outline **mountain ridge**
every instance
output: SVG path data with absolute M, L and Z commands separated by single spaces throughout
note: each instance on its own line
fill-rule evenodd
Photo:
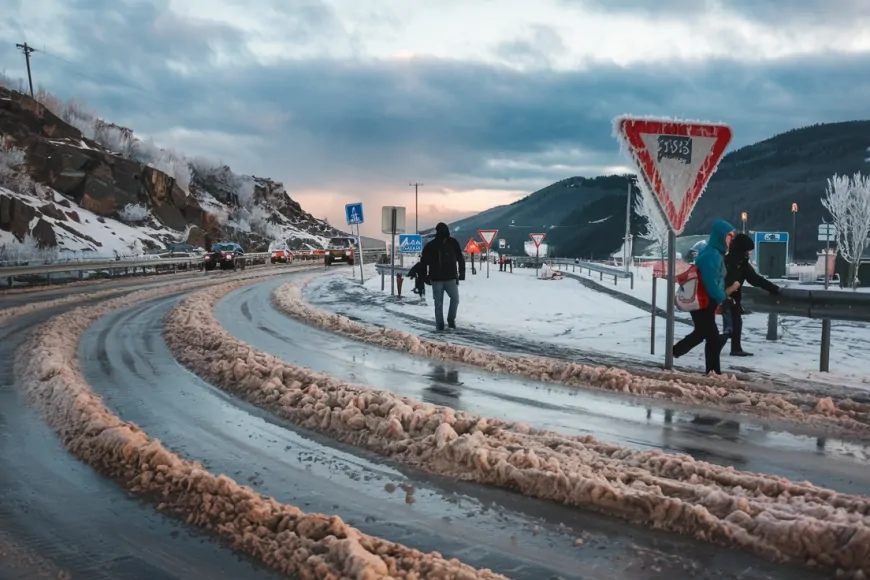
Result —
M 794 224 L 797 231 L 796 258 L 815 259 L 815 254 L 821 247 L 816 240 L 817 227 L 826 213 L 821 203 L 827 180 L 835 173 L 850 175 L 856 172 L 870 170 L 870 119 L 833 123 L 818 123 L 789 130 L 754 144 L 744 146 L 726 153 L 693 212 L 683 235 L 704 234 L 715 219 L 725 218 L 741 229 L 740 212 L 748 212 L 748 230 L 791 232 Z M 576 176 L 558 181 L 509 204 L 493 208 L 450 224 L 452 231 L 465 242 L 465 236 L 476 237 L 476 229 L 499 229 L 499 238 L 504 238 L 512 248 L 520 248 L 534 227 L 548 234 L 548 240 L 559 255 L 602 258 L 621 247 L 624 235 L 628 185 L 625 176 L 606 175 L 591 178 Z M 645 234 L 644 221 L 632 212 L 631 231 L 634 236 Z M 791 203 L 797 203 L 799 212 L 792 224 Z M 563 219 L 547 221 L 546 217 L 561 215 Z M 633 195 L 639 195 L 638 189 L 633 188 Z

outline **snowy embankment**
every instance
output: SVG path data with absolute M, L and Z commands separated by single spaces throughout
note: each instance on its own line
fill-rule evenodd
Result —
M 490 279 L 481 271 L 460 283 L 460 304 L 457 324 L 464 329 L 498 333 L 543 345 L 573 348 L 607 358 L 622 355 L 633 361 L 644 361 L 651 366 L 662 364 L 665 341 L 665 320 L 657 317 L 655 333 L 655 355 L 650 355 L 650 310 L 627 304 L 609 292 L 617 292 L 651 305 L 652 278 L 650 270 L 636 268 L 634 289 L 623 279 L 616 285 L 606 279 L 600 283 L 598 274 L 583 274 L 591 285 L 600 284 L 602 290 L 588 287 L 567 276 L 562 280 L 546 281 L 535 279 L 535 270 L 515 268 L 513 272 L 500 272 L 497 265 L 490 265 Z M 780 341 L 766 341 L 767 315 L 750 313 L 744 320 L 744 349 L 756 353 L 754 357 L 744 358 L 730 357 L 728 345 L 723 349 L 722 363 L 724 373 L 754 372 L 870 390 L 870 358 L 854 355 L 870 348 L 870 328 L 862 323 L 834 322 L 832 328 L 831 373 L 818 373 L 821 321 L 790 317 L 780 317 Z M 329 294 L 334 292 L 353 294 L 353 316 L 368 323 L 415 332 L 420 332 L 396 314 L 433 320 L 431 287 L 427 287 L 427 300 L 423 302 L 411 292 L 413 281 L 405 280 L 402 299 L 391 298 L 388 278 L 385 291 L 381 292 L 381 278 L 371 269 L 363 288 L 341 275 L 314 280 L 305 293 L 319 297 L 317 302 L 328 306 Z M 678 359 L 679 366 L 704 372 L 703 346 Z M 664 310 L 667 306 L 666 283 L 658 280 L 657 305 Z M 674 326 L 677 340 L 690 331 L 692 326 L 679 322 Z M 678 318 L 689 322 L 688 314 L 678 313 Z M 568 265 L 564 270 L 571 274 L 572 268 Z
M 43 220 L 51 226 L 57 242 L 57 247 L 40 250 L 35 239 L 28 234 L 23 242 L 19 242 L 12 233 L 0 230 L 0 264 L 14 264 L 27 261 L 36 262 L 77 261 L 103 258 L 110 260 L 119 257 L 130 259 L 145 257 L 143 253 L 146 247 L 163 247 L 165 239 L 178 239 L 184 234 L 164 227 L 140 226 L 129 225 L 117 220 L 102 217 L 78 205 L 56 192 L 49 190 L 50 200 L 31 195 L 0 188 L 0 193 L 40 212 L 28 225 L 28 231 L 32 231 L 39 221 Z
M 675 531 L 720 544 L 739 547 L 774 560 L 795 561 L 835 572 L 838 568 L 856 579 L 870 571 L 870 554 L 863 548 L 870 539 L 870 500 L 766 475 L 747 473 L 694 460 L 691 456 L 632 450 L 600 442 L 591 437 L 572 437 L 412 400 L 339 380 L 288 363 L 253 348 L 233 337 L 215 319 L 213 309 L 220 299 L 245 284 L 241 282 L 205 290 L 183 300 L 165 319 L 164 335 L 172 352 L 182 364 L 207 381 L 304 427 L 434 474 L 514 489 L 526 495 L 595 510 L 630 521 Z M 303 303 L 291 295 L 284 308 L 305 308 Z
M 156 509 L 173 513 L 189 523 L 211 531 L 233 547 L 286 574 L 307 578 L 368 580 L 372 578 L 506 580 L 501 576 L 486 570 L 480 571 L 436 554 L 427 554 L 364 534 L 335 517 L 304 513 L 292 505 L 282 504 L 222 475 L 215 476 L 199 463 L 179 457 L 135 425 L 115 416 L 89 387 L 76 365 L 78 340 L 87 327 L 102 316 L 138 302 L 202 285 L 202 281 L 174 287 L 146 290 L 61 315 L 38 327 L 16 354 L 15 371 L 22 388 L 70 452 L 137 495 L 158 504 Z

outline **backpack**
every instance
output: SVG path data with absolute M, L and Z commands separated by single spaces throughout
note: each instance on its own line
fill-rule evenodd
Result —
M 704 309 L 710 304 L 709 296 L 702 282 L 697 266 L 692 265 L 684 272 L 676 276 L 676 281 L 679 286 L 675 298 L 675 306 L 680 310 L 686 312 L 691 312 Z

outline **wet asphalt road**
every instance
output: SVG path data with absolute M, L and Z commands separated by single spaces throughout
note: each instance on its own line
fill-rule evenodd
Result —
M 532 381 L 513 376 L 494 374 L 469 366 L 451 364 L 376 347 L 312 328 L 278 312 L 270 302 L 271 291 L 286 280 L 274 279 L 232 292 L 219 303 L 214 313 L 223 326 L 244 342 L 287 361 L 343 379 L 401 394 L 411 398 L 487 416 L 528 423 L 533 426 L 568 434 L 593 435 L 599 439 L 638 448 L 650 448 L 690 454 L 698 459 L 743 470 L 775 474 L 853 493 L 865 493 L 870 486 L 870 445 L 794 434 L 736 415 L 663 406 L 649 401 L 633 401 L 617 394 L 589 391 Z
M 701 544 L 677 536 L 631 527 L 616 521 L 496 489 L 419 474 L 297 428 L 226 395 L 181 368 L 170 355 L 161 336 L 162 317 L 175 305 L 175 299 L 156 299 L 103 318 L 84 335 L 80 350 L 82 371 L 93 387 L 122 418 L 135 422 L 183 456 L 203 461 L 214 472 L 227 474 L 261 492 L 309 511 L 338 515 L 365 532 L 427 551 L 435 550 L 478 567 L 488 567 L 517 580 L 576 579 L 688 577 L 699 578 L 812 578 L 805 570 L 769 564 L 748 555 Z M 312 329 L 290 326 L 297 345 L 312 338 Z M 255 326 L 238 310 L 239 326 Z M 582 547 L 574 543 L 581 537 L 586 540 Z M 284 317 L 273 314 L 281 325 Z
M 213 540 L 127 495 L 120 487 L 69 455 L 42 419 L 23 400 L 13 381 L 13 351 L 23 340 L 29 329 L 64 309 L 53 309 L 18 317 L 0 326 L 0 499 L 0 569 L 0 578 L 34 578 L 48 570 L 61 570 L 76 578 L 92 580 L 153 580 L 271 578 L 281 577 L 239 557 Z

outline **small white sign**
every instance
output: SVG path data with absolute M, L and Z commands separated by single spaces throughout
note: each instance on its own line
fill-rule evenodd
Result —
M 406 208 L 399 206 L 382 206 L 382 233 L 389 234 L 394 234 L 406 233 Z M 395 211 L 395 225 L 393 222 L 394 209 Z
M 823 224 L 825 223 L 819 225 L 818 232 L 818 241 L 827 242 L 832 242 L 836 240 L 836 230 L 834 224 Z

